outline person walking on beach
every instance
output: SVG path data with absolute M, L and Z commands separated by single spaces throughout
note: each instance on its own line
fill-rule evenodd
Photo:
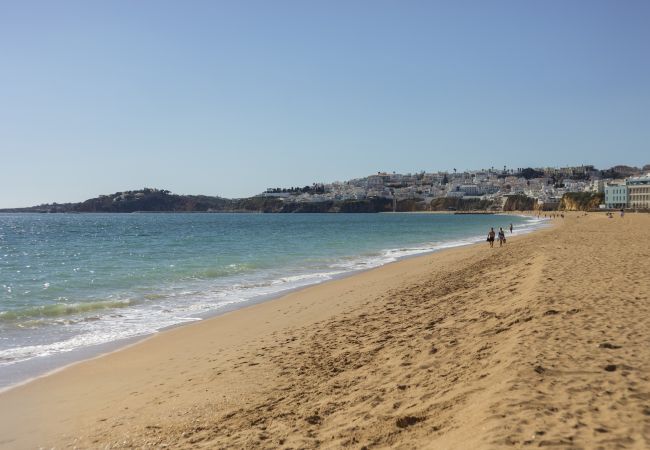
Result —
M 511 235 L 513 232 L 513 225 L 514 224 L 510 223 L 510 227 L 509 227 Z
M 498 235 L 499 243 L 500 248 L 504 243 L 505 245 L 506 240 L 505 233 L 501 226 Z
M 491 228 L 488 234 L 487 239 L 488 242 L 490 247 L 492 248 L 494 244 L 495 237 L 495 233 L 494 228 Z

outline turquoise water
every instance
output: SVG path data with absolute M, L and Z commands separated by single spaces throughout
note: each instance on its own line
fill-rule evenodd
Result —
M 199 319 L 223 309 L 356 271 L 378 266 L 405 256 L 483 240 L 489 228 L 514 224 L 516 232 L 523 232 L 539 225 L 534 219 L 520 217 L 487 215 L 376 214 L 307 214 L 285 215 L 243 214 L 2 214 L 0 218 L 0 368 L 89 346 L 152 333 L 165 327 Z

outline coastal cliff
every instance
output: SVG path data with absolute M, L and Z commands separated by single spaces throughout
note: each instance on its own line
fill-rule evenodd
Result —
M 534 210 L 536 205 L 536 199 L 532 198 L 525 195 L 513 195 L 507 197 L 503 207 L 503 211 L 527 211 Z
M 465 211 L 482 211 L 500 209 L 492 200 L 468 199 L 449 197 L 443 197 L 441 198 L 437 198 L 431 201 L 430 206 L 430 210 L 435 211 L 446 211 L 450 210 Z
M 55 203 L 23 208 L 4 209 L 0 212 L 71 213 L 122 213 L 145 212 L 246 212 L 269 213 L 368 213 L 391 212 L 444 211 L 512 211 L 533 210 L 538 207 L 536 199 L 523 195 L 514 195 L 508 196 L 502 208 L 496 201 L 473 198 L 443 197 L 434 199 L 429 202 L 417 198 L 401 199 L 394 203 L 392 199 L 383 197 L 372 197 L 356 200 L 297 201 L 267 196 L 259 196 L 237 199 L 231 199 L 215 196 L 174 194 L 167 190 L 145 188 L 137 191 L 123 191 L 108 195 L 102 195 L 77 203 Z M 567 193 L 563 197 L 559 206 L 559 210 L 576 211 L 596 209 L 603 201 L 603 194 L 581 193 Z
M 598 209 L 600 204 L 604 203 L 604 194 L 600 193 L 579 192 L 581 193 L 568 193 L 564 194 L 560 201 L 559 210 L 570 211 L 586 211 Z

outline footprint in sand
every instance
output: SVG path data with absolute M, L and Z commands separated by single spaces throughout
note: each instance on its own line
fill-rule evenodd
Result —
M 408 416 L 403 416 L 405 417 L 398 418 L 396 421 L 396 426 L 399 428 L 406 428 L 424 420 L 426 419 L 422 417 Z
M 614 344 L 606 342 L 604 343 L 599 344 L 599 348 L 608 349 L 620 349 L 621 347 L 621 346 Z

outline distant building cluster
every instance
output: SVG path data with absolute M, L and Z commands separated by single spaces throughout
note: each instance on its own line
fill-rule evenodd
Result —
M 367 177 L 340 182 L 315 184 L 301 188 L 271 188 L 259 195 L 273 197 L 293 202 L 316 202 L 340 200 L 362 200 L 370 198 L 387 198 L 395 200 L 413 199 L 428 202 L 441 197 L 484 200 L 503 205 L 509 195 L 523 195 L 535 199 L 540 209 L 556 209 L 563 195 L 567 193 L 581 192 L 604 193 L 606 198 L 604 207 L 613 208 L 627 207 L 632 208 L 650 208 L 650 174 L 643 176 L 633 176 L 650 167 L 646 166 L 642 169 L 625 166 L 616 166 L 606 170 L 599 170 L 590 165 L 573 167 L 546 168 L 488 169 L 459 172 L 424 172 L 403 174 L 392 172 L 378 172 Z
M 105 199 L 109 199 L 114 203 L 137 200 L 144 198 L 148 194 L 160 193 L 166 195 L 172 193 L 167 190 L 162 190 L 155 188 L 148 188 L 146 187 L 141 190 L 137 191 L 130 191 L 118 192 L 114 194 L 110 195 L 101 195 L 97 198 L 104 200 Z

